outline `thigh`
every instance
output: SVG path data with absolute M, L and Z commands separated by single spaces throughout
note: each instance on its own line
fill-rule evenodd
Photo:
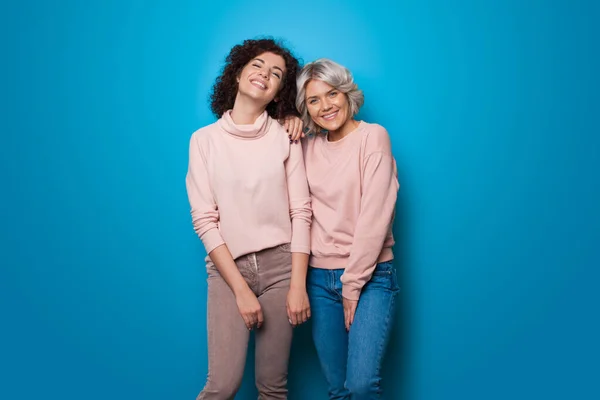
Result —
M 390 334 L 398 289 L 395 271 L 390 263 L 382 263 L 376 269 L 371 279 L 363 288 L 352 325 L 349 334 L 348 365 L 347 378 L 348 382 L 356 380 L 368 380 L 372 382 L 380 380 L 380 371 L 383 358 Z
M 207 388 L 214 387 L 221 390 L 239 387 L 243 374 L 249 337 L 249 332 L 238 310 L 234 294 L 224 280 L 219 276 L 212 276 L 208 277 L 208 319 L 207 323 L 208 333 L 208 346 L 209 370 Z
M 336 276 L 332 271 L 315 269 L 310 269 L 307 281 L 307 288 L 311 307 L 313 339 L 322 369 L 329 386 L 330 398 L 344 398 L 345 394 L 344 384 L 346 377 L 346 364 L 348 348 L 348 334 L 345 328 L 342 298 L 339 292 L 334 290 Z
M 294 330 L 288 320 L 286 305 L 286 300 L 289 287 L 289 279 L 272 286 L 258 297 L 263 312 L 264 320 L 263 326 L 255 331 L 255 366 L 257 387 L 262 397 L 271 398 L 286 398 L 287 392 L 287 377 L 290 349 Z

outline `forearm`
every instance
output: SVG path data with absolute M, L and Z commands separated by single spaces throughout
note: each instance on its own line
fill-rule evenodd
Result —
M 249 289 L 249 287 L 239 270 L 226 244 L 224 244 L 217 247 L 209 253 L 209 257 L 215 265 L 219 273 L 228 285 L 236 297 L 242 292 Z
M 292 252 L 292 266 L 291 281 L 290 286 L 299 289 L 306 290 L 306 279 L 308 267 L 309 255 L 304 253 Z

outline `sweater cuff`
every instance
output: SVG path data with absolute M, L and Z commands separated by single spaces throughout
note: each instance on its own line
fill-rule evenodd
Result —
M 290 250 L 291 253 L 302 253 L 310 255 L 310 249 L 308 246 L 298 245 L 291 245 Z
M 216 248 L 221 245 L 225 243 L 220 233 L 219 229 L 216 227 L 209 230 L 202 235 L 201 239 L 204 245 L 207 255 L 211 252 Z
M 360 297 L 361 292 L 361 288 L 356 288 L 352 286 L 348 285 L 343 285 L 342 290 L 342 296 L 347 299 L 350 300 L 358 301 Z

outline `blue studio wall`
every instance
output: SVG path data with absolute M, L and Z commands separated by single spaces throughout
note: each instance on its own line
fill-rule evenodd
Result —
M 283 37 L 304 61 L 327 56 L 351 68 L 367 99 L 359 118 L 382 124 L 390 131 L 401 183 L 395 226 L 397 265 L 402 287 L 393 337 L 384 368 L 386 398 L 409 400 L 474 399 L 599 399 L 600 345 L 599 296 L 600 181 L 598 3 L 591 1 L 477 1 L 473 0 L 248 2 L 168 1 L 67 1 L 9 1 L 0 6 L 1 79 L 0 164 L 2 174 L 0 280 L 0 399 L 122 400 L 195 399 L 207 372 L 204 250 L 192 229 L 184 183 L 189 137 L 194 130 L 214 121 L 207 106 L 207 95 L 230 47 L 246 38 L 266 34 Z M 326 399 L 326 388 L 306 325 L 297 329 L 290 368 L 290 399 Z M 254 399 L 252 357 L 238 399 Z

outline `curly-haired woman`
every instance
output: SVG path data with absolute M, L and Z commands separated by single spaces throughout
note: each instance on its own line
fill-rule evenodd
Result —
M 301 146 L 291 146 L 284 129 L 276 120 L 295 113 L 296 81 L 299 64 L 290 51 L 272 39 L 246 40 L 233 47 L 227 57 L 224 69 L 213 88 L 211 107 L 219 121 L 195 131 L 190 142 L 189 165 L 186 182 L 194 229 L 202 241 L 207 252 L 208 296 L 208 346 L 209 370 L 206 384 L 197 399 L 230 399 L 234 397 L 242 380 L 250 331 L 255 329 L 256 385 L 261 399 L 287 399 L 287 372 L 293 326 L 305 322 L 311 315 L 305 284 L 309 252 L 311 211 Z
M 303 141 L 306 172 L 312 198 L 313 226 L 311 233 L 311 253 L 307 284 L 312 313 L 313 338 L 323 371 L 328 383 L 330 399 L 378 399 L 381 395 L 381 366 L 390 331 L 398 285 L 392 264 L 394 239 L 391 230 L 398 188 L 397 172 L 388 133 L 381 125 L 356 120 L 355 116 L 364 102 L 363 92 L 358 89 L 349 70 L 329 59 L 321 59 L 304 66 L 297 80 L 297 104 L 307 130 L 318 134 Z

